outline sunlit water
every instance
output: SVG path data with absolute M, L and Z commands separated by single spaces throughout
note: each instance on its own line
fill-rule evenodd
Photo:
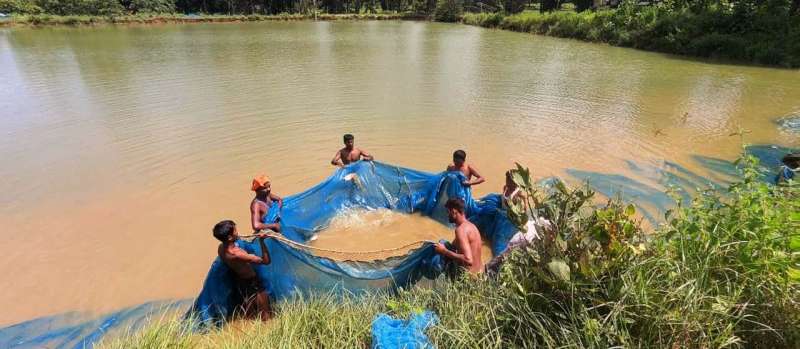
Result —
M 619 173 L 658 187 L 659 183 L 632 169 L 630 160 L 642 168 L 659 169 L 671 160 L 702 176 L 706 171 L 691 159 L 698 154 L 732 161 L 740 150 L 741 138 L 730 134 L 744 128 L 744 141 L 799 146 L 797 134 L 780 131 L 771 120 L 800 111 L 800 71 L 713 64 L 600 45 L 464 26 L 415 22 L 300 22 L 288 23 L 208 24 L 88 28 L 0 29 L 0 221 L 3 235 L 0 244 L 0 325 L 71 310 L 105 311 L 157 299 L 194 297 L 216 253 L 210 229 L 217 220 L 231 218 L 247 229 L 250 177 L 261 172 L 272 176 L 274 191 L 285 196 L 321 182 L 332 170 L 328 163 L 347 131 L 355 134 L 357 143 L 382 161 L 434 172 L 444 169 L 454 149 L 461 148 L 489 181 L 475 188 L 478 195 L 501 190 L 503 172 L 517 160 L 531 167 L 537 177 L 583 173 Z

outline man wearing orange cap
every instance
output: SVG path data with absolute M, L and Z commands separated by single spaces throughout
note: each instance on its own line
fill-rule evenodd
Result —
M 267 230 L 272 230 L 276 232 L 280 232 L 280 224 L 279 220 L 273 223 L 268 224 L 263 222 L 264 217 L 272 206 L 276 201 L 280 210 L 283 204 L 282 198 L 272 193 L 271 192 L 271 184 L 269 178 L 264 175 L 259 175 L 253 179 L 251 188 L 256 194 L 250 205 L 251 215 L 251 223 L 254 231 Z

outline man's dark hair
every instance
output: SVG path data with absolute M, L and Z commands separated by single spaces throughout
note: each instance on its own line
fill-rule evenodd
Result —
M 454 209 L 459 212 L 462 213 L 464 212 L 464 205 L 465 205 L 463 200 L 459 198 L 450 198 L 445 204 L 445 208 L 449 210 L 450 209 Z
M 453 154 L 453 156 L 454 160 L 458 160 L 465 161 L 466 157 L 466 152 L 462 150 L 456 150 Z
M 343 142 L 345 142 L 345 143 L 351 140 L 354 140 L 354 136 L 351 134 L 345 134 L 343 137 Z
M 236 224 L 231 220 L 223 220 L 216 224 L 213 229 L 213 233 L 214 237 L 222 242 L 226 242 L 231 234 L 233 234 Z
M 800 153 L 791 153 L 786 155 L 782 158 L 782 162 L 787 166 L 788 166 L 793 169 L 796 169 L 800 163 Z

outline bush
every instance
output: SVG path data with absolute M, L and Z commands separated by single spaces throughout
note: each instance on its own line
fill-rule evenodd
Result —
M 45 13 L 65 16 L 68 15 L 95 15 L 110 16 L 123 14 L 124 9 L 120 3 L 116 0 L 37 0 L 37 4 Z
M 460 20 L 463 13 L 463 7 L 462 0 L 437 0 L 436 7 L 434 13 L 434 20 L 442 22 L 456 22 Z
M 130 0 L 129 10 L 133 13 L 175 13 L 175 2 L 172 0 Z
M 13 14 L 37 14 L 41 12 L 41 8 L 40 8 L 30 0 L 0 0 L 0 13 Z

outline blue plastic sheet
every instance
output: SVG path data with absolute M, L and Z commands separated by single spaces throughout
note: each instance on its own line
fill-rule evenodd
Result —
M 494 255 L 503 251 L 516 230 L 499 208 L 499 196 L 495 194 L 479 200 L 474 200 L 469 187 L 463 186 L 464 176 L 459 172 L 447 172 L 435 174 L 374 162 L 359 162 L 338 170 L 323 182 L 303 192 L 285 198 L 282 211 L 275 204 L 264 218 L 265 222 L 275 222 L 280 215 L 281 232 L 289 240 L 304 243 L 315 234 L 323 234 L 331 219 L 342 211 L 355 208 L 370 209 L 383 208 L 405 213 L 420 213 L 448 225 L 444 203 L 450 198 L 464 199 L 467 215 L 491 244 Z M 411 251 L 407 255 L 376 261 L 340 261 L 317 256 L 270 238 L 266 244 L 273 262 L 266 266 L 254 266 L 257 273 L 274 302 L 298 294 L 320 293 L 355 294 L 372 291 L 392 292 L 398 288 L 413 284 L 423 277 L 435 278 L 441 270 L 431 244 Z M 231 272 L 218 258 L 212 265 L 201 292 L 189 314 L 197 317 L 205 324 L 219 324 L 229 317 L 235 308 Z M 253 242 L 239 241 L 240 246 L 251 253 L 260 254 L 259 245 Z
M 110 334 L 118 334 L 126 330 L 135 331 L 145 325 L 152 318 L 157 317 L 167 311 L 185 311 L 191 301 L 164 301 L 150 302 L 102 315 L 96 315 L 78 312 L 69 312 L 35 319 L 0 329 L 0 348 L 28 349 L 39 348 L 66 349 L 77 349 L 92 348 L 96 342 Z
M 377 315 L 372 324 L 372 336 L 371 349 L 423 349 L 434 348 L 425 333 L 426 328 L 435 325 L 438 321 L 437 316 L 428 310 L 422 313 L 412 315 L 408 320 L 396 319 L 386 314 L 381 313 Z

